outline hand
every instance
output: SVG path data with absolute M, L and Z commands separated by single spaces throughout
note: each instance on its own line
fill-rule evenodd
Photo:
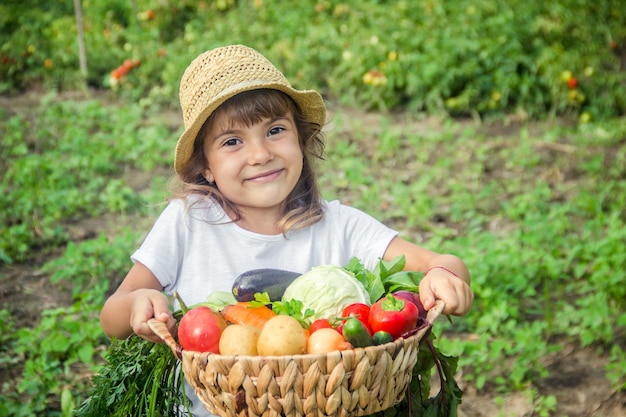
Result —
M 460 316 L 466 314 L 469 310 L 473 302 L 474 295 L 468 284 L 464 280 L 441 268 L 433 268 L 423 277 L 420 283 L 419 288 L 420 299 L 426 311 L 433 307 L 437 299 L 442 300 L 445 305 L 444 314 L 450 314 Z
M 169 309 L 169 304 L 167 299 L 160 291 L 149 289 L 139 289 L 132 292 L 132 305 L 130 317 L 130 325 L 134 333 L 147 340 L 157 343 L 161 343 L 162 339 L 151 330 L 147 323 L 147 319 L 154 318 L 165 323 L 170 330 L 174 329 L 176 322 L 172 314 Z

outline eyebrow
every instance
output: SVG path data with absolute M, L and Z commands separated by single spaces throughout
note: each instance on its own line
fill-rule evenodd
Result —
M 236 128 L 229 126 L 230 127 L 217 133 L 212 139 L 214 140 L 223 136 L 235 134 L 243 129 Z M 271 118 L 263 119 L 261 122 L 264 120 L 267 120 L 266 125 L 270 125 L 277 122 L 277 121 L 284 120 L 290 121 L 287 115 L 283 116 L 278 116 Z M 235 123 L 238 125 L 241 125 L 245 123 Z M 293 123 L 293 121 L 290 122 Z

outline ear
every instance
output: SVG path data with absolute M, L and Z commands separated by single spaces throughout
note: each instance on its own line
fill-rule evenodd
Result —
M 212 183 L 214 182 L 214 178 L 212 174 L 210 169 L 207 168 L 204 173 L 204 176 L 206 180 L 210 183 Z

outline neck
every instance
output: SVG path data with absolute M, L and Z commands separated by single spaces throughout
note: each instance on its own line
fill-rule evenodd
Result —
M 241 212 L 241 218 L 236 222 L 238 226 L 242 227 L 242 228 L 252 232 L 267 235 L 276 235 L 282 233 L 282 232 L 278 226 L 279 219 L 282 217 L 280 211 L 257 210 L 243 209 Z

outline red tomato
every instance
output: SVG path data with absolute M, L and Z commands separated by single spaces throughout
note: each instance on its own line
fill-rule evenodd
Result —
M 386 331 L 395 339 L 399 337 L 406 332 L 413 329 L 417 324 L 419 312 L 415 304 L 396 297 L 389 293 L 386 297 L 382 298 L 372 305 L 369 316 L 369 323 L 370 327 L 373 332 L 382 331 Z
M 192 308 L 184 314 L 179 324 L 178 333 L 179 341 L 183 349 L 193 351 L 219 353 L 219 340 L 223 330 L 226 326 L 226 323 L 222 316 L 205 306 Z
M 573 89 L 577 87 L 578 83 L 577 79 L 573 77 L 567 81 L 568 88 Z
M 318 330 L 322 328 L 333 328 L 329 320 L 325 318 L 321 318 L 316 320 L 310 325 L 309 329 L 309 333 L 311 334 Z
M 361 303 L 354 303 L 347 306 L 343 309 L 341 317 L 344 318 L 355 317 L 365 325 L 371 336 L 373 333 L 368 321 L 369 320 L 370 308 L 367 304 Z M 345 321 L 343 319 L 337 329 L 341 332 Z

